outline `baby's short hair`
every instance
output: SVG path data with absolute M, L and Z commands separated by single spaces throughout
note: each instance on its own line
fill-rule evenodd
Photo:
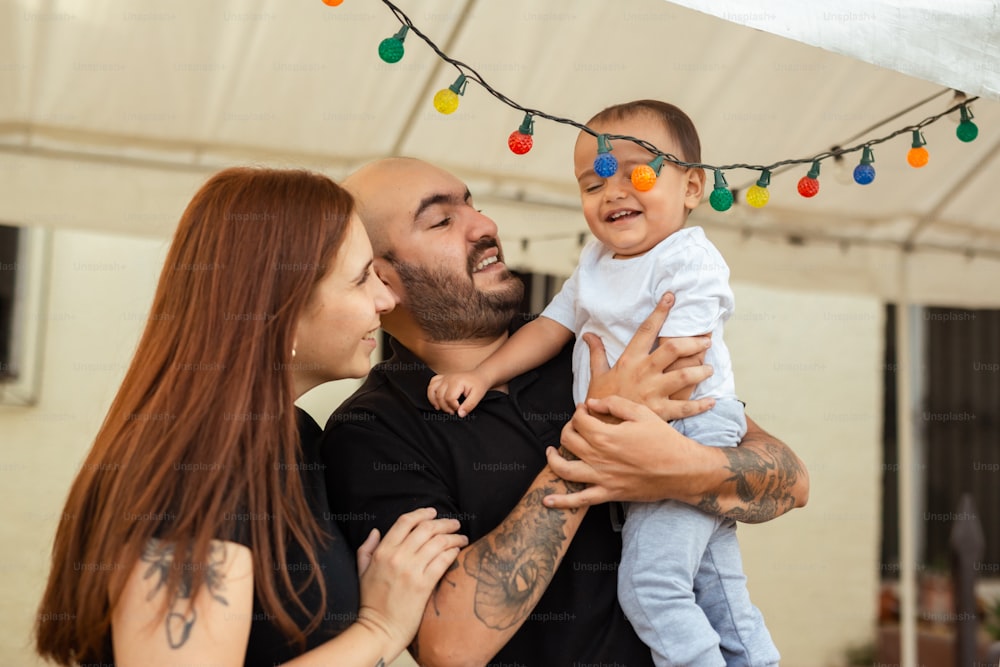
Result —
M 588 121 L 588 125 L 598 122 L 611 122 L 623 120 L 646 114 L 655 119 L 660 120 L 677 142 L 681 153 L 677 157 L 686 162 L 701 162 L 701 157 L 699 136 L 692 120 L 679 108 L 671 104 L 657 100 L 645 99 L 619 104 L 605 108 Z

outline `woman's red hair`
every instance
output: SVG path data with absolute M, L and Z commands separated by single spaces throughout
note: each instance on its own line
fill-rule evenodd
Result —
M 313 546 L 326 539 L 306 503 L 295 461 L 299 447 L 290 364 L 296 323 L 315 286 L 335 258 L 354 207 L 350 195 L 327 177 L 307 171 L 235 168 L 215 174 L 196 194 L 181 217 L 160 278 L 149 319 L 129 369 L 70 492 L 53 547 L 52 567 L 35 626 L 38 653 L 61 664 L 110 662 L 110 619 L 128 578 L 149 540 L 154 537 L 174 545 L 175 562 L 168 583 L 167 600 L 174 600 L 183 574 L 191 575 L 194 596 L 202 584 L 211 540 L 231 535 L 226 513 L 249 513 L 269 520 L 250 521 L 255 595 L 290 640 L 298 640 L 319 623 L 326 609 L 305 610 L 285 568 L 273 567 L 286 559 L 286 545 L 294 540 L 305 548 L 314 578 L 318 570 Z M 304 632 L 282 607 L 281 598 L 291 600 L 313 616 Z

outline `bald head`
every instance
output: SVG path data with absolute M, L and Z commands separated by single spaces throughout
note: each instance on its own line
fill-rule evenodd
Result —
M 392 206 L 388 206 L 380 195 L 385 194 L 383 189 L 387 187 L 391 188 L 393 181 L 399 179 L 406 170 L 407 163 L 413 159 L 392 157 L 374 161 L 365 165 L 348 176 L 341 184 L 355 199 L 356 208 L 364 224 L 370 238 L 375 256 L 379 257 L 384 256 L 391 250 L 387 230 L 394 216 L 401 213 Z
M 376 256 L 383 257 L 394 250 L 393 233 L 405 225 L 410 225 L 419 213 L 427 192 L 440 188 L 445 182 L 452 188 L 459 187 L 464 191 L 464 185 L 452 174 L 419 159 L 404 157 L 389 157 L 368 163 L 347 177 L 341 184 L 346 189 L 354 196 L 358 212 L 365 224 Z

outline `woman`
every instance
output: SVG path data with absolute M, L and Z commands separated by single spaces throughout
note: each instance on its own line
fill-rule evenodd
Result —
M 347 193 L 326 177 L 308 172 L 237 168 L 218 173 L 201 188 L 183 214 L 160 279 L 150 317 L 130 367 L 70 493 L 54 545 L 52 570 L 36 623 L 37 652 L 61 664 L 374 665 L 393 661 L 412 638 L 433 587 L 467 541 L 455 520 L 435 519 L 433 508 L 403 515 L 381 540 L 375 530 L 354 558 L 327 508 L 323 469 L 317 449 L 318 426 L 292 403 L 300 395 L 325 381 L 367 374 L 380 314 L 393 309 L 393 299 L 372 270 L 372 249 Z

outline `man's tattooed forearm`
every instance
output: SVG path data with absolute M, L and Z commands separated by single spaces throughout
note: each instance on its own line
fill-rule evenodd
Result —
M 706 494 L 697 506 L 704 511 L 747 523 L 757 523 L 770 520 L 796 507 L 796 498 L 792 493 L 802 472 L 801 464 L 788 448 L 766 440 L 744 441 L 741 446 L 722 449 L 730 461 L 726 468 L 733 474 L 725 481 L 735 484 L 736 505 L 724 511 L 717 494 Z M 756 446 L 748 447 L 748 442 L 753 442 Z
M 166 586 L 170 577 L 171 570 L 175 567 L 183 568 L 176 593 L 170 605 L 165 621 L 168 645 L 175 650 L 184 645 L 188 639 L 197 617 L 197 613 L 190 601 L 192 597 L 194 564 L 188 560 L 175 565 L 174 545 L 154 538 L 149 541 L 141 557 L 142 561 L 150 564 L 143 577 L 144 581 L 155 577 L 155 585 L 147 596 L 147 600 L 152 600 L 162 588 Z M 224 589 L 224 577 L 220 569 L 226 558 L 224 543 L 213 541 L 210 545 L 208 561 L 203 568 L 203 577 L 202 581 L 210 595 L 221 604 L 228 606 L 227 600 L 218 593 Z
M 564 543 L 567 539 L 564 528 L 566 521 L 563 511 L 546 508 L 542 505 L 542 498 L 557 491 L 554 487 L 540 487 L 527 494 L 497 533 L 482 539 L 471 547 L 463 562 L 466 572 L 477 580 L 474 603 L 474 613 L 490 628 L 501 630 L 514 626 L 527 618 L 554 574 Z

